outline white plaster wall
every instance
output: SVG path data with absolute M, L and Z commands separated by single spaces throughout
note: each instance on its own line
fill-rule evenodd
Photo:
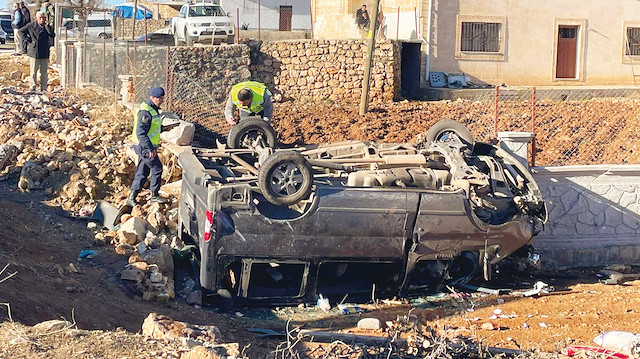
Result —
M 307 30 L 311 28 L 311 13 L 310 0 L 260 0 L 260 25 L 261 29 L 279 30 L 279 9 L 280 5 L 287 5 L 292 6 L 293 13 L 292 18 L 292 30 L 301 29 Z M 233 13 L 234 23 L 239 8 L 240 23 L 248 23 L 250 29 L 258 29 L 258 0 L 221 0 L 221 4 L 225 11 Z
M 634 85 L 634 71 L 638 73 L 637 64 L 633 70 L 631 64 L 623 62 L 624 40 L 624 22 L 640 22 L 640 2 L 635 0 L 570 0 L 558 1 L 466 0 L 453 1 L 445 0 L 434 0 L 433 14 L 431 71 L 464 72 L 482 81 L 493 84 L 522 85 L 562 85 L 566 86 L 597 85 Z M 494 16 L 506 18 L 506 28 L 504 32 L 506 42 L 504 60 L 459 60 L 455 59 L 456 35 L 456 15 L 481 16 Z M 583 58 L 582 56 L 583 78 L 578 80 L 557 80 L 553 78 L 556 19 L 585 20 Z

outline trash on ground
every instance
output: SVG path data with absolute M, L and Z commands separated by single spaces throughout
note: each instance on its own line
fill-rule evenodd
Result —
M 79 259 L 83 259 L 85 258 L 90 259 L 95 257 L 99 253 L 95 250 L 83 250 L 79 253 L 78 257 Z
M 624 354 L 631 355 L 640 354 L 640 334 L 622 331 L 609 331 L 599 335 L 594 338 L 594 342 L 598 345 L 604 348 L 618 351 Z
M 361 307 L 355 304 L 339 304 L 338 307 L 340 313 L 346 315 L 360 313 L 364 311 Z

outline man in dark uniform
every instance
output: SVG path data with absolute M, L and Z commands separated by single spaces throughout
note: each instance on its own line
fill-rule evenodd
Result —
M 169 130 L 178 124 L 162 127 L 162 118 L 159 112 L 160 106 L 163 102 L 165 93 L 163 88 L 159 87 L 154 87 L 149 92 L 149 99 L 144 101 L 140 106 L 138 111 L 134 113 L 133 129 L 132 138 L 134 144 L 133 148 L 138 156 L 138 163 L 134 179 L 131 188 L 131 192 L 125 205 L 136 206 L 136 198 L 146 182 L 148 176 L 151 175 L 150 182 L 150 189 L 152 194 L 151 201 L 163 204 L 168 202 L 166 199 L 161 197 L 159 193 L 163 168 L 158 156 L 157 150 L 160 139 L 160 134 L 162 130 Z

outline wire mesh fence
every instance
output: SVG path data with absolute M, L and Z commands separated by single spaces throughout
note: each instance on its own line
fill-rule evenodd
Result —
M 476 96 L 466 98 L 462 102 L 466 112 L 461 122 L 466 123 L 476 138 L 486 141 L 495 141 L 498 137 L 498 131 L 531 132 L 535 136 L 530 149 L 531 156 L 529 160 L 532 165 L 545 165 L 549 166 L 564 165 L 613 164 L 640 164 L 640 110 L 640 89 L 611 88 L 607 89 L 547 89 L 541 90 L 534 88 L 508 89 L 497 87 L 491 91 L 481 91 Z
M 168 95 L 166 101 L 165 108 L 170 111 L 177 113 L 183 118 L 196 125 L 195 140 L 200 146 L 207 147 L 216 147 L 218 141 L 224 142 L 224 137 L 232 127 L 226 121 L 224 117 L 224 109 L 222 104 L 212 96 L 197 80 L 185 75 L 174 74 L 170 75 L 167 90 Z

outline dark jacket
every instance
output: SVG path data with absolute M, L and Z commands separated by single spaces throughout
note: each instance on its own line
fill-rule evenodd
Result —
M 21 10 L 21 14 L 25 25 L 31 22 L 31 17 L 29 9 L 25 7 L 24 6 Z
M 39 59 L 49 58 L 50 48 L 52 46 L 55 35 L 53 28 L 49 25 L 40 26 L 36 22 L 32 22 L 19 29 L 21 35 L 23 39 L 30 39 L 27 45 L 27 56 Z

